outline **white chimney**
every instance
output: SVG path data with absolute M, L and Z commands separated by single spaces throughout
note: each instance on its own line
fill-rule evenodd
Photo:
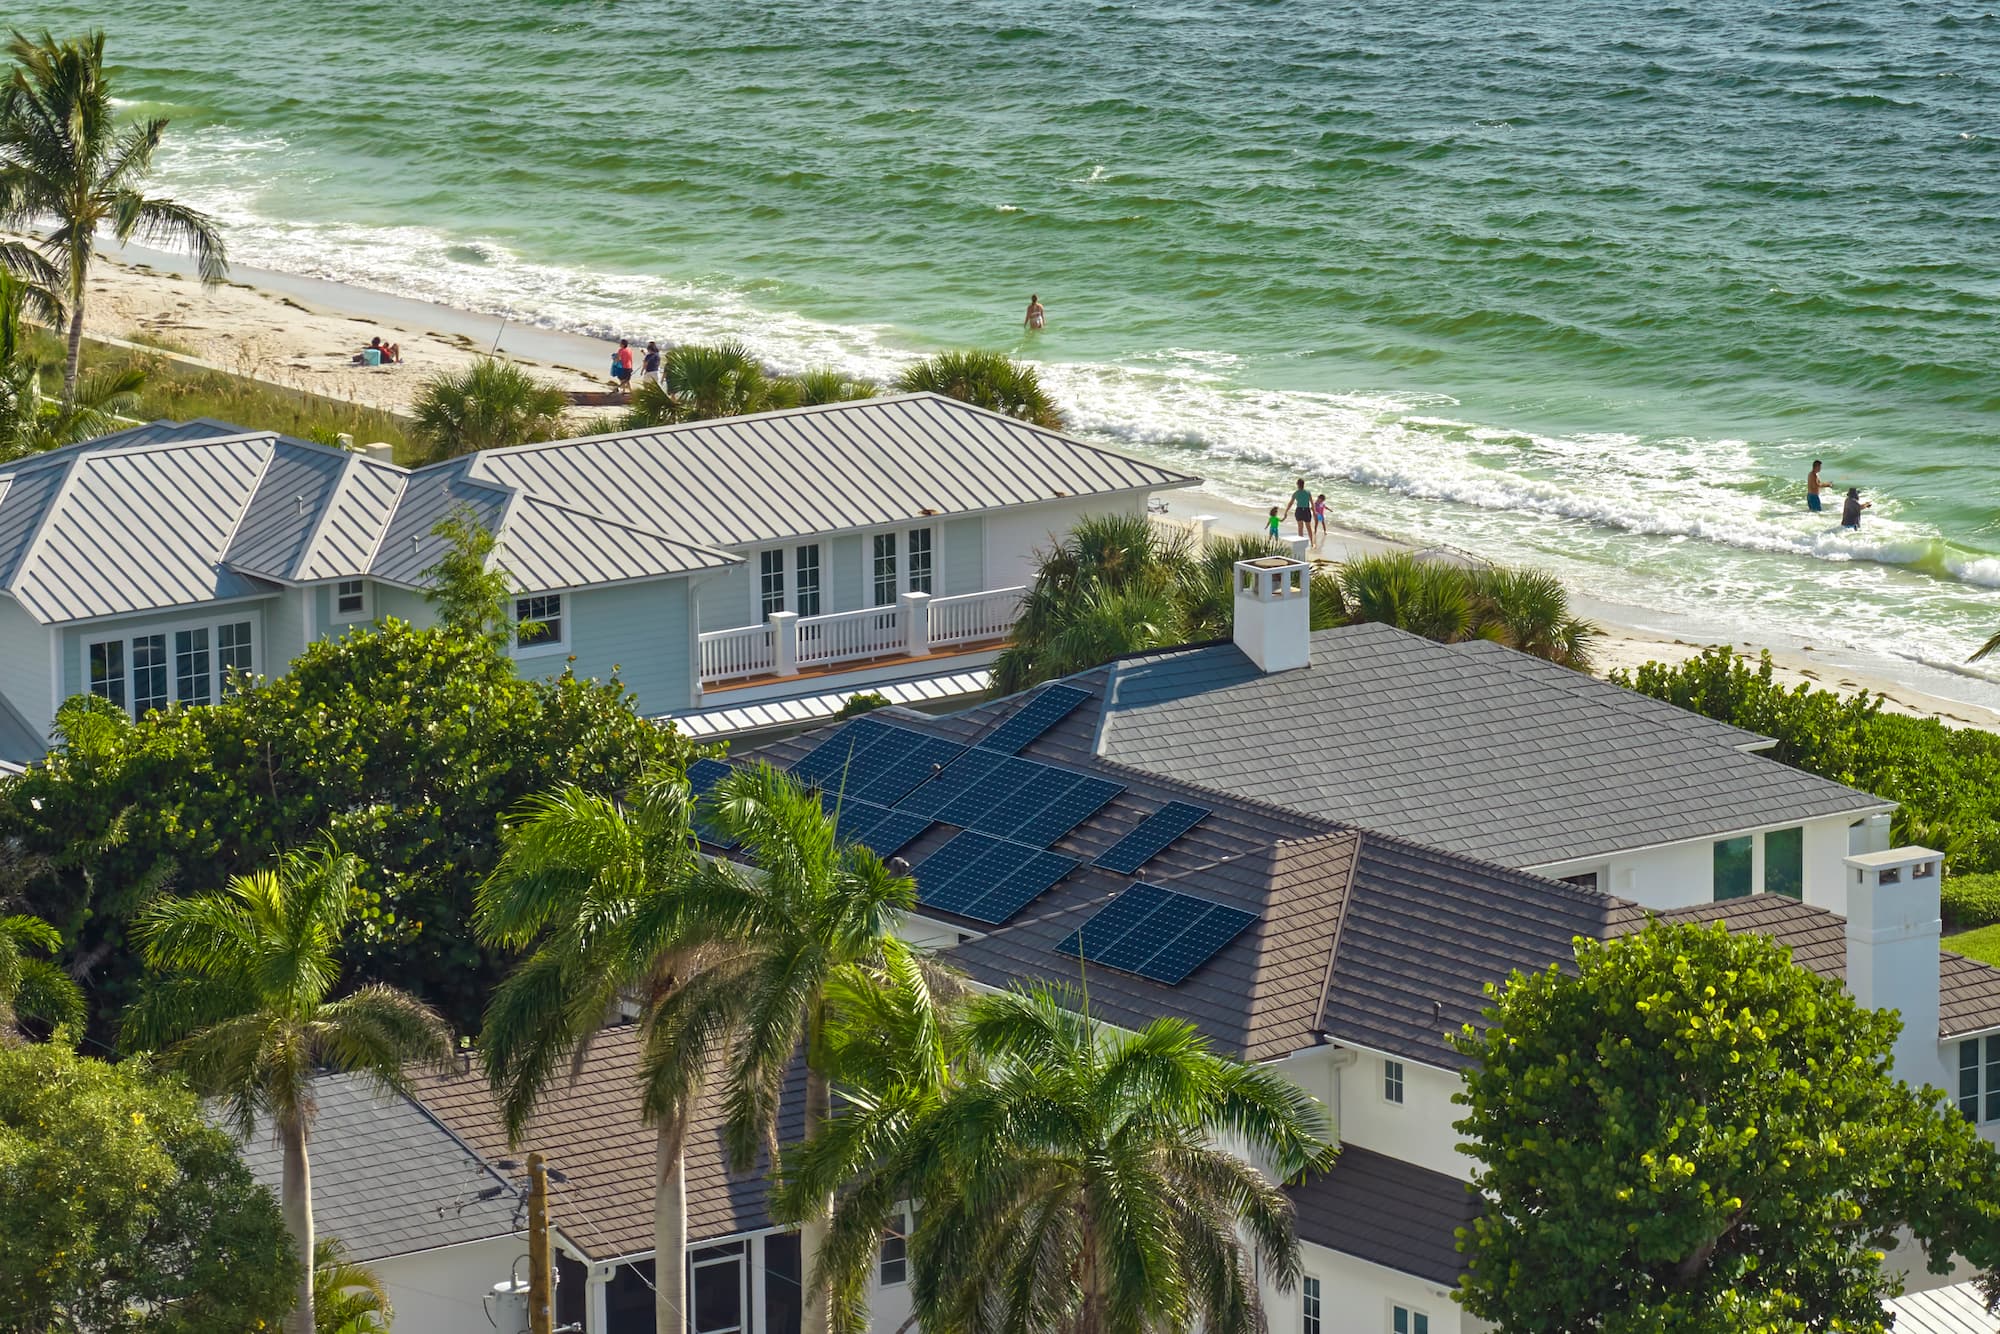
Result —
M 1949 1087 L 1939 1049 L 1941 894 L 1942 853 L 1923 847 L 1904 847 L 1846 856 L 1847 871 L 1846 968 L 1848 989 L 1861 1006 L 1899 1011 L 1903 1027 L 1893 1052 L 1895 1075 L 1914 1086 Z
M 1310 659 L 1310 567 L 1304 560 L 1274 555 L 1237 562 L 1234 567 L 1234 643 L 1266 674 L 1308 666 Z
M 369 458 L 389 463 L 394 463 L 394 447 L 391 443 L 376 441 L 361 446 L 360 452 Z

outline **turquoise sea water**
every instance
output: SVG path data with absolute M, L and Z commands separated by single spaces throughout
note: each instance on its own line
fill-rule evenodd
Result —
M 739 335 L 779 365 L 829 363 L 881 375 L 928 349 L 979 343 L 1037 359 L 1080 429 L 1209 474 L 1239 498 L 1275 499 L 1301 470 L 1332 491 L 1343 522 L 1559 567 L 1593 593 L 1751 634 L 1775 632 L 1948 664 L 2000 625 L 2000 335 L 2000 15 L 1975 5 L 1862 0 L 1633 6 L 1596 0 L 1155 4 L 889 0 L 657 5 L 610 0 L 323 4 L 318 0 L 131 0 L 109 22 L 125 95 L 176 119 L 163 185 L 225 217 L 237 258 L 577 329 L 679 339 Z M 1813 456 L 1875 503 L 1858 535 L 1804 512 L 1801 480 Z M 101 6 L 28 0 L 16 22 L 65 30 L 108 19 Z M 1049 306 L 1050 328 L 1029 339 L 1018 325 L 1030 290 Z

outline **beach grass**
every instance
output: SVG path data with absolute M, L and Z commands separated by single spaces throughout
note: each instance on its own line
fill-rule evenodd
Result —
M 1944 948 L 1982 962 L 2000 967 L 2000 923 L 1945 937 L 1942 943 Z
M 139 366 L 148 373 L 135 405 L 124 413 L 140 420 L 213 418 L 256 431 L 271 431 L 332 445 L 339 434 L 349 434 L 357 444 L 385 442 L 393 446 L 399 459 L 406 457 L 410 447 L 409 423 L 394 414 L 356 403 L 333 399 L 258 378 L 256 366 L 245 366 L 241 374 L 186 364 L 168 355 L 85 340 L 84 372 Z M 59 365 L 63 345 L 52 335 L 37 330 L 35 352 Z

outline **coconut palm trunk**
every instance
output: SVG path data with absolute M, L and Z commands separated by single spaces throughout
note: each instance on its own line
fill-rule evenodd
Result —
M 827 1077 L 810 1064 L 807 1069 L 804 1108 L 804 1131 L 809 1142 L 831 1118 L 831 1092 Z M 831 1202 L 830 1198 L 808 1213 L 801 1224 L 801 1275 L 810 1276 L 817 1272 L 819 1257 L 825 1246 Z M 831 1296 L 822 1285 L 809 1284 L 803 1296 L 802 1334 L 828 1334 L 831 1326 Z
M 311 1204 L 311 1176 L 307 1145 L 307 1129 L 302 1117 L 290 1112 L 279 1121 L 278 1130 L 283 1152 L 281 1195 L 281 1209 L 301 1263 L 298 1300 L 284 1322 L 287 1334 L 315 1334 L 314 1287 L 315 1240 Z
M 677 1334 L 687 1328 L 687 1267 L 685 1259 L 687 1235 L 687 1211 L 685 1158 L 685 1122 L 680 1118 L 662 1118 L 656 1129 L 656 1189 L 654 1222 L 656 1331 Z
M 80 360 L 84 329 L 84 294 L 81 282 L 74 284 L 70 297 L 70 312 L 61 409 L 66 413 L 74 409 L 80 372 Z

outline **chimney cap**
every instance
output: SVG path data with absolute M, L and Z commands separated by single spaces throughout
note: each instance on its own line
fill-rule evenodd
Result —
M 1241 562 L 1253 568 L 1264 569 L 1284 569 L 1305 563 L 1287 556 L 1270 555 Z
M 1881 851 L 1848 855 L 1844 860 L 1848 865 L 1863 869 L 1898 866 L 1917 861 L 1942 860 L 1945 854 L 1940 851 L 1920 846 L 1904 846 Z

